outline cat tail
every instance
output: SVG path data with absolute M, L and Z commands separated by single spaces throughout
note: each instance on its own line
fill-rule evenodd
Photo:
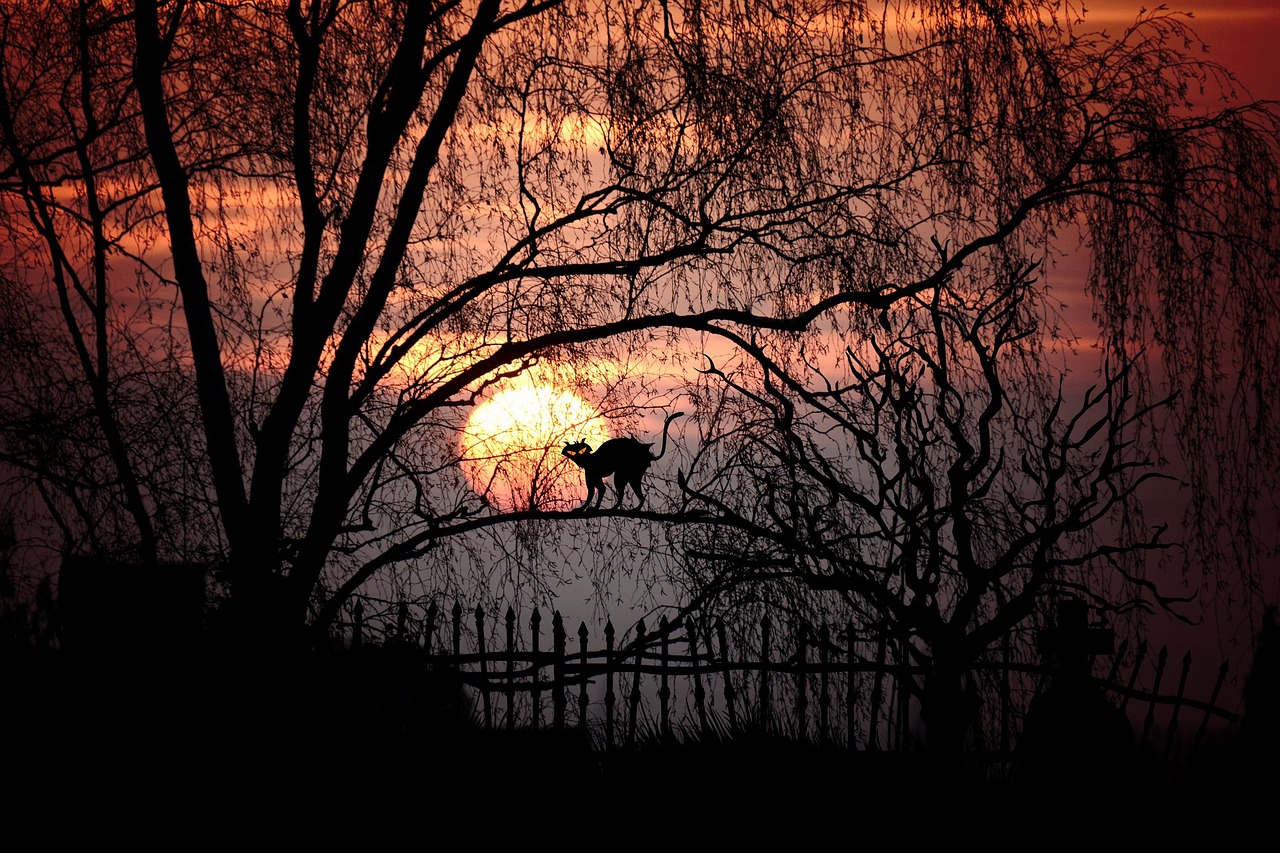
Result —
M 654 461 L 661 459 L 665 453 L 667 443 L 669 426 L 673 420 L 684 415 L 683 411 L 677 411 L 668 416 L 665 421 L 662 436 L 662 442 L 660 451 L 657 455 L 653 457 Z

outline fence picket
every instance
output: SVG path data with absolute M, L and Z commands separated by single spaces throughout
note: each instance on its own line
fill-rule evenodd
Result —
M 887 649 L 887 637 L 882 635 L 878 640 L 876 666 L 869 711 L 870 717 L 867 740 L 867 750 L 874 751 L 879 749 L 878 720 L 883 694 L 884 665 Z M 852 633 L 849 652 L 852 658 Z
M 717 620 L 717 631 L 724 677 L 724 695 L 731 728 L 736 730 L 738 726 L 738 719 L 735 704 L 736 693 L 732 679 L 732 669 L 730 661 L 730 655 L 726 637 L 726 631 L 723 620 Z
M 357 601 L 353 610 L 353 622 L 352 649 L 360 649 L 363 644 L 363 621 L 364 607 L 363 602 Z
M 579 728 L 584 734 L 589 731 L 588 710 L 589 705 L 588 694 L 588 688 L 590 681 L 588 674 L 588 662 L 589 658 L 588 645 L 589 632 L 584 622 L 581 622 L 578 632 L 581 675 L 579 694 Z
M 606 717 L 606 748 L 612 749 L 615 744 L 614 735 L 616 697 L 614 692 L 615 658 L 614 652 L 615 642 L 615 630 L 610 619 L 604 629 L 606 640 L 606 691 L 605 695 Z
M 1189 760 L 1194 758 L 1197 751 L 1206 734 L 1208 725 L 1218 698 L 1222 686 L 1225 681 L 1228 670 L 1228 661 L 1224 660 L 1221 664 L 1216 682 L 1193 743 Z
M 807 713 L 808 707 L 807 684 L 807 675 L 805 669 L 807 662 L 807 626 L 802 623 L 797 630 L 797 643 L 795 683 L 796 697 L 796 732 L 800 738 L 807 737 Z
M 1121 712 L 1125 712 L 1129 698 L 1132 693 L 1147 651 L 1147 645 L 1144 640 L 1139 646 L 1135 662 L 1131 670 L 1126 692 L 1123 696 L 1119 708 Z
M 452 610 L 453 623 L 452 646 L 454 659 L 456 659 L 460 656 L 461 630 L 461 618 L 463 609 L 459 601 L 456 601 Z
M 697 639 L 697 623 L 693 616 L 688 616 L 685 621 L 686 629 L 686 641 L 693 670 L 695 704 L 700 730 L 704 733 L 708 731 L 708 721 L 705 700 L 705 689 L 703 683 Z
M 1141 743 L 1143 750 L 1147 747 L 1149 734 L 1153 726 L 1155 717 L 1156 698 L 1163 675 L 1167 659 L 1167 644 L 1161 650 L 1158 656 L 1156 672 L 1150 698 L 1148 704 L 1148 710 L 1144 722 Z
M 561 614 L 558 610 L 553 612 L 553 646 L 554 650 L 553 667 L 553 726 L 556 731 L 563 731 L 565 725 L 566 707 L 567 703 L 564 670 L 564 663 L 566 656 L 566 635 Z
M 671 733 L 670 718 L 670 689 L 669 680 L 670 658 L 669 652 L 670 630 L 670 624 L 664 614 L 659 620 L 662 654 L 659 664 L 661 668 L 660 677 L 659 699 L 660 705 L 660 724 L 663 737 L 669 737 Z
M 507 707 L 506 712 L 506 727 L 508 731 L 513 731 L 515 727 L 515 684 L 514 679 L 515 649 L 515 632 L 516 614 L 510 605 L 506 614 L 506 641 L 507 653 L 506 662 L 507 684 L 505 693 Z
M 535 730 L 539 728 L 541 713 L 541 698 L 540 681 L 538 675 L 541 613 L 536 606 L 531 615 L 530 621 L 532 661 L 532 682 L 531 697 L 532 701 L 531 728 Z
M 633 682 L 629 702 L 628 734 L 627 741 L 628 747 L 634 746 L 635 742 L 638 719 L 639 704 L 641 700 L 640 687 L 646 631 L 644 621 L 640 620 L 636 628 L 635 659 Z
M 407 640 L 407 631 L 408 605 L 406 601 L 402 600 L 398 602 L 397 613 L 397 620 L 395 634 L 395 644 L 404 644 Z
M 830 704 L 829 681 L 830 633 L 828 627 L 824 622 L 819 633 L 820 655 L 821 664 L 819 706 L 820 710 L 819 725 L 820 740 L 823 744 L 830 742 L 829 719 L 829 708 Z
M 438 609 L 434 599 L 429 606 L 426 613 L 426 624 L 424 630 L 424 652 L 426 656 L 431 657 L 438 613 Z
M 771 630 L 771 621 L 767 614 L 761 620 L 761 635 L 760 662 L 759 709 L 758 718 L 761 731 L 768 731 L 770 724 L 770 684 L 769 673 Z
M 1171 755 L 1174 747 L 1174 740 L 1178 726 L 1178 717 L 1184 697 L 1192 658 L 1189 649 L 1184 656 L 1179 685 L 1175 698 L 1168 726 L 1165 748 L 1166 755 Z
M 492 728 L 492 713 L 490 691 L 490 684 L 488 676 L 488 659 L 486 654 L 485 643 L 484 619 L 485 615 L 482 606 L 476 605 L 475 616 L 477 646 L 483 682 L 481 689 L 484 716 L 486 728 Z
M 851 748 L 856 748 L 855 724 L 857 708 L 856 675 L 855 663 L 857 659 L 854 653 L 854 626 L 851 621 L 846 623 L 846 634 L 848 647 L 845 655 L 846 667 L 846 699 L 847 741 Z
M 1010 637 L 1007 632 L 1003 637 L 1001 643 L 1001 661 L 1003 668 L 1000 685 L 1000 724 L 999 733 L 1000 749 L 1004 752 L 1009 752 L 1011 740 L 1010 720 L 1012 705 L 1012 694 L 1011 675 L 1009 667 L 1012 658 Z

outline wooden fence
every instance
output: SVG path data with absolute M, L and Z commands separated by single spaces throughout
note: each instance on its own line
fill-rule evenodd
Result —
M 833 641 L 830 626 L 796 625 L 780 644 L 768 616 L 760 620 L 757 646 L 734 652 L 722 622 L 698 624 L 691 617 L 675 625 L 663 617 L 651 629 L 642 621 L 635 625 L 633 639 L 621 646 L 611 620 L 604 626 L 604 648 L 591 648 L 585 622 L 571 636 L 559 612 L 552 614 L 550 647 L 543 648 L 543 616 L 536 608 L 529 617 L 527 643 L 520 635 L 514 610 L 506 609 L 505 640 L 497 649 L 488 647 L 496 632 L 482 606 L 468 612 L 456 602 L 446 624 L 433 602 L 420 619 L 412 619 L 404 601 L 367 619 L 363 603 L 357 602 L 347 626 L 353 648 L 367 644 L 413 646 L 421 653 L 424 666 L 454 670 L 478 693 L 476 714 L 486 728 L 574 728 L 591 733 L 596 745 L 607 749 L 630 746 L 641 736 L 669 736 L 676 732 L 755 729 L 775 731 L 806 740 L 868 750 L 910 749 L 913 734 L 912 699 L 902 687 L 904 677 L 923 674 L 923 669 L 894 662 L 883 640 L 868 659 Z M 1172 673 L 1167 646 L 1151 659 L 1144 643 L 1131 657 L 1124 643 L 1113 653 L 1110 671 L 1099 681 L 1130 720 L 1141 720 L 1134 733 L 1139 746 L 1170 761 L 1192 761 L 1215 720 L 1229 727 L 1237 723 L 1237 713 L 1216 704 L 1229 669 L 1223 661 L 1208 701 L 1186 694 L 1193 659 L 1188 651 Z M 973 672 L 995 680 L 998 702 L 990 703 L 983 749 L 992 756 L 1010 755 L 1027 706 L 1053 671 L 1047 663 L 1013 661 L 1006 649 L 999 659 L 976 663 Z M 1184 725 L 1196 726 L 1188 744 L 1178 736 Z

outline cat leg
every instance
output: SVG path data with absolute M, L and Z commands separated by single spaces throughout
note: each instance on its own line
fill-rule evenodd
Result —
M 597 505 L 599 504 L 599 499 L 603 492 L 602 484 L 599 486 L 589 478 L 587 484 L 587 494 L 583 503 L 578 509 L 578 511 L 586 511 L 590 509 L 594 498 Z

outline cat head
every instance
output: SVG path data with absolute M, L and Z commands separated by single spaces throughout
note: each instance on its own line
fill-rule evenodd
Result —
M 562 455 L 571 459 L 588 456 L 592 453 L 591 447 L 584 441 L 580 439 L 577 442 L 571 443 L 566 442 L 561 451 Z

